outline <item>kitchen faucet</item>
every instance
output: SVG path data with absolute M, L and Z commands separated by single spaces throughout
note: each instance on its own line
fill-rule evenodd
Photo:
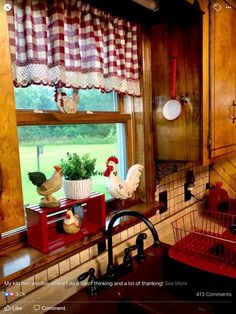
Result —
M 108 242 L 108 258 L 107 273 L 102 276 L 98 281 L 95 275 L 95 269 L 91 268 L 86 272 L 82 273 L 78 278 L 79 283 L 84 280 L 88 277 L 88 287 L 87 287 L 89 295 L 93 296 L 97 294 L 98 290 L 98 283 L 102 282 L 104 287 L 108 284 L 110 280 L 114 280 L 119 273 L 123 273 L 131 270 L 132 266 L 131 259 L 129 253 L 137 248 L 138 253 L 137 256 L 137 260 L 141 262 L 144 261 L 144 250 L 143 241 L 148 236 L 144 233 L 140 233 L 136 240 L 136 244 L 124 250 L 125 256 L 122 264 L 116 267 L 113 262 L 113 256 L 112 235 L 113 225 L 117 219 L 123 216 L 133 216 L 138 218 L 146 224 L 150 230 L 152 234 L 154 241 L 153 245 L 159 247 L 161 243 L 160 243 L 158 235 L 156 230 L 153 224 L 144 216 L 137 211 L 129 210 L 122 210 L 115 214 L 111 219 L 108 225 L 106 233 Z
M 111 219 L 108 225 L 107 230 L 108 250 L 108 259 L 107 272 L 107 276 L 112 277 L 115 275 L 115 266 L 113 262 L 113 253 L 112 238 L 112 234 L 113 226 L 117 219 L 124 216 L 133 216 L 138 218 L 145 223 L 150 230 L 152 234 L 154 241 L 154 245 L 159 247 L 160 246 L 160 242 L 159 237 L 155 228 L 151 221 L 149 220 L 143 215 L 136 211 L 130 210 L 122 210 L 115 214 Z

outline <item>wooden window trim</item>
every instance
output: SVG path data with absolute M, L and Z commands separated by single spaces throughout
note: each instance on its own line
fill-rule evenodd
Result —
M 44 111 L 41 113 L 37 113 L 32 110 L 22 110 L 18 109 L 16 112 L 17 120 L 17 126 L 42 125 L 68 124 L 75 124 L 108 123 L 127 123 L 131 119 L 131 115 L 123 113 L 115 112 L 98 112 L 90 114 L 85 113 L 81 112 L 78 112 L 74 114 L 69 114 L 53 111 Z

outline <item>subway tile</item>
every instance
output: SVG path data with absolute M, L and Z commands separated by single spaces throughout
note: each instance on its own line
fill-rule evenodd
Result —
M 80 265 L 80 253 L 78 253 L 70 257 L 70 268 L 72 269 Z
M 128 238 L 130 238 L 134 236 L 135 234 L 135 229 L 133 225 L 132 227 L 128 228 L 127 233 L 128 231 Z
M 177 204 L 178 204 L 183 201 L 183 193 L 181 196 L 180 194 L 177 198 Z
M 177 204 L 177 210 L 178 212 L 182 210 L 182 203 L 178 203 L 180 204 Z
M 163 192 L 164 191 L 164 187 L 165 186 L 161 185 L 159 187 L 159 193 Z
M 61 275 L 69 271 L 70 269 L 70 260 L 69 258 L 65 260 L 63 260 L 63 261 L 59 263 L 59 269 L 60 275 Z
M 169 206 L 170 208 L 173 207 L 174 203 L 173 199 L 172 198 L 168 200 Z
M 48 281 L 47 276 L 47 270 L 45 270 L 41 271 L 42 272 L 36 274 L 35 277 L 35 281 L 36 287 L 39 287 L 46 283 Z
M 143 222 L 141 222 L 140 228 L 141 232 L 147 229 L 147 225 Z
M 125 230 L 120 233 L 121 241 L 122 242 L 126 240 L 127 240 L 128 236 L 127 230 Z
M 112 236 L 112 238 L 113 246 L 119 244 L 121 241 L 121 234 L 119 233 Z
M 90 259 L 91 259 L 97 256 L 98 254 L 98 250 L 97 245 L 94 245 L 89 248 L 89 253 Z
M 48 281 L 53 280 L 53 279 L 58 277 L 59 275 L 59 265 L 57 264 L 55 265 L 54 265 L 50 267 L 47 269 Z
M 28 278 L 21 281 L 21 290 L 24 296 L 24 294 L 27 294 L 31 292 L 31 291 L 35 290 L 36 286 L 35 285 L 35 280 L 34 276 L 32 276 Z
M 174 213 L 178 212 L 178 205 L 174 205 Z
M 89 260 L 89 250 L 87 249 L 85 250 L 80 252 L 80 259 L 81 263 L 83 263 Z
M 155 216 L 150 217 L 150 219 L 149 219 L 152 223 L 153 224 L 155 225 L 157 222 L 157 215 L 153 215 Z
M 161 219 L 160 211 L 158 209 L 156 212 L 157 221 L 158 223 Z
M 135 230 L 135 234 L 141 233 L 140 232 L 141 228 L 140 230 L 141 224 L 139 223 L 134 226 Z

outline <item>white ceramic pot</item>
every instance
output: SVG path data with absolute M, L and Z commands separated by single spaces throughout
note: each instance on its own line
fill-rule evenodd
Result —
M 64 190 L 65 196 L 67 199 L 78 200 L 76 199 L 81 199 L 89 197 L 92 191 L 92 180 L 90 177 L 89 179 L 81 180 L 64 180 L 63 183 Z

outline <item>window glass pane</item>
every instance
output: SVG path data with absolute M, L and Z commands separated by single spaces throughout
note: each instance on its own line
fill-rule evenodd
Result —
M 30 181 L 28 177 L 28 172 L 41 171 L 49 178 L 54 171 L 53 166 L 59 164 L 62 158 L 66 157 L 67 152 L 71 153 L 75 152 L 81 155 L 88 153 L 92 157 L 97 159 L 96 166 L 96 170 L 103 171 L 105 168 L 105 163 L 108 157 L 112 155 L 120 156 L 119 142 L 121 142 L 121 133 L 123 129 L 123 142 L 124 138 L 124 127 L 120 124 L 81 124 L 79 125 L 21 126 L 18 127 L 19 142 L 23 195 L 25 204 L 34 204 L 39 203 L 40 197 L 36 192 L 36 188 Z M 102 175 L 93 177 L 93 191 L 101 192 L 106 194 L 106 199 L 111 197 L 106 191 L 105 184 L 105 177 Z M 61 190 L 54 194 L 57 197 L 64 197 L 63 187 Z M 125 164 L 125 156 L 120 157 L 120 164 Z
M 46 86 L 31 85 L 31 86 L 23 88 L 15 88 L 15 97 L 16 109 L 46 110 L 58 110 L 56 103 L 54 99 L 55 88 Z M 77 111 L 117 111 L 117 94 L 114 92 L 106 93 L 102 93 L 96 89 L 92 89 L 88 90 L 80 90 L 79 93 L 80 98 Z M 73 90 L 64 88 L 63 91 L 69 96 L 71 96 Z

